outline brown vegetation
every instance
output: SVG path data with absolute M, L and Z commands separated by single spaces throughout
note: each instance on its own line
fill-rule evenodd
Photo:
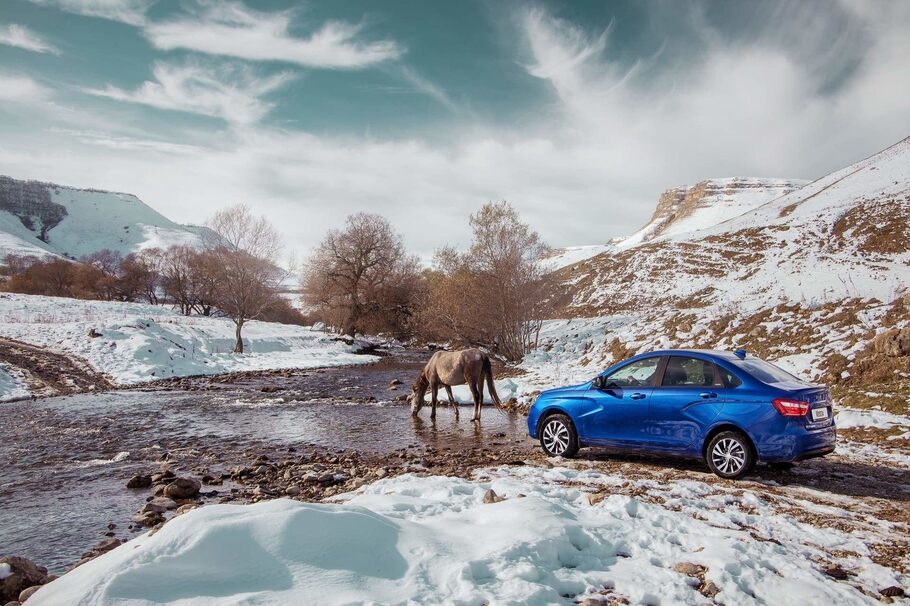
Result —
M 551 285 L 539 264 L 549 251 L 536 232 L 523 222 L 515 209 L 507 202 L 487 203 L 469 218 L 473 233 L 472 245 L 465 254 L 447 246 L 437 252 L 433 271 L 427 273 L 427 302 L 423 309 L 422 326 L 426 336 L 473 345 L 482 345 L 512 360 L 519 360 L 536 345 L 541 325 L 549 310 Z
M 412 319 L 421 285 L 417 258 L 406 253 L 401 237 L 384 217 L 375 214 L 359 213 L 348 217 L 344 229 L 329 231 L 309 259 L 303 278 L 303 295 L 314 316 L 350 336 L 360 333 L 390 333 L 398 337 L 410 336 L 413 332 Z

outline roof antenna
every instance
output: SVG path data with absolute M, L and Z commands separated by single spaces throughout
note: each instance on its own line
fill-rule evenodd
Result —
M 746 350 L 742 348 L 738 348 L 740 349 L 736 349 L 733 353 L 740 359 L 745 359 L 747 354 Z

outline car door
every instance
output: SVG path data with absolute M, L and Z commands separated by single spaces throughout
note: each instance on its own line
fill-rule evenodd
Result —
M 668 356 L 649 399 L 649 415 L 645 439 L 656 449 L 671 451 L 684 451 L 698 441 L 704 430 L 718 415 L 727 395 L 721 375 L 710 358 L 691 355 Z
M 653 356 L 631 362 L 605 376 L 602 382 L 604 387 L 599 389 L 592 386 L 587 394 L 591 404 L 583 418 L 583 433 L 585 441 L 593 444 L 610 445 L 624 445 L 642 443 L 648 416 L 648 403 L 656 376 L 661 356 Z

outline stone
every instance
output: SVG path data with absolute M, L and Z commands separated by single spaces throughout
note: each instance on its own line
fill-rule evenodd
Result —
M 161 483 L 168 483 L 176 477 L 173 471 L 168 469 L 156 474 L 153 474 L 151 477 L 152 482 L 156 484 Z
M 392 387 L 397 386 L 402 384 L 402 380 L 395 378 L 389 382 L 389 387 Z
M 849 578 L 849 574 L 844 569 L 836 565 L 826 567 L 823 571 L 825 574 L 837 580 L 846 580 Z
M 674 570 L 679 573 L 692 577 L 698 577 L 703 575 L 707 570 L 707 568 L 701 565 L 689 562 L 681 562 L 674 565 Z
M 152 483 L 152 476 L 147 474 L 142 475 L 138 475 L 134 476 L 127 481 L 126 487 L 130 489 L 143 488 L 147 488 L 151 487 Z
M 100 553 L 105 553 L 121 545 L 122 541 L 116 538 L 112 538 L 103 541 L 93 548 L 93 551 Z
M 25 558 L 14 556 L 5 556 L 0 559 L 0 564 L 8 564 L 11 573 L 0 581 L 0 603 L 4 604 L 18 599 L 21 592 L 28 587 L 45 584 L 48 578 L 47 569 Z
M 907 594 L 902 587 L 898 586 L 891 586 L 883 589 L 879 592 L 882 596 L 891 597 L 903 597 Z
M 301 493 L 301 489 L 299 487 L 295 486 L 288 486 L 285 490 L 285 494 L 288 496 L 297 496 Z
M 699 592 L 703 595 L 710 598 L 714 598 L 721 591 L 719 587 L 712 581 L 705 581 L 699 588 Z
M 482 503 L 487 504 L 497 503 L 506 499 L 498 495 L 493 489 L 490 489 L 485 492 Z
M 198 507 L 199 505 L 192 503 L 181 505 L 181 506 L 177 508 L 175 512 L 175 516 L 182 515 L 187 512 Z
M 195 479 L 183 477 L 178 477 L 166 486 L 163 492 L 164 495 L 173 499 L 188 499 L 193 498 L 198 494 L 202 483 Z

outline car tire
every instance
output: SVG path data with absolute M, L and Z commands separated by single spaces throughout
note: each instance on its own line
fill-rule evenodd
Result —
M 705 460 L 710 470 L 720 477 L 727 479 L 738 479 L 749 473 L 754 468 L 755 458 L 749 440 L 745 435 L 737 431 L 722 431 L 712 438 L 705 452 Z
M 544 451 L 547 456 L 560 456 L 568 458 L 574 457 L 579 449 L 578 435 L 573 423 L 569 417 L 563 414 L 553 414 L 546 417 L 541 424 L 539 434 L 539 441 Z

